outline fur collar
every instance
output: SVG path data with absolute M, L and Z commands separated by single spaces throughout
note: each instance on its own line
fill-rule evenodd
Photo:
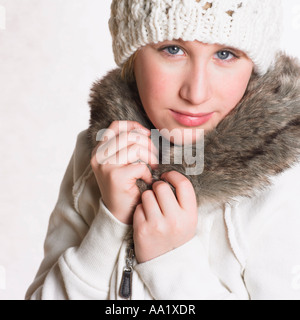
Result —
M 236 108 L 212 131 L 205 135 L 204 171 L 201 175 L 193 176 L 188 176 L 195 189 L 199 206 L 205 203 L 227 203 L 238 197 L 253 197 L 258 192 L 270 185 L 270 178 L 291 167 L 299 161 L 300 149 L 300 66 L 297 60 L 280 53 L 277 57 L 275 67 L 262 77 L 255 75 L 251 78 L 246 92 L 243 98 Z M 115 120 L 126 120 L 137 121 L 149 129 L 155 129 L 144 111 L 135 85 L 128 85 L 121 80 L 119 68 L 111 72 L 100 81 L 95 83 L 92 89 L 90 103 L 91 113 L 90 126 L 88 132 L 88 141 L 91 151 L 97 146 L 96 136 L 98 131 L 108 127 Z M 157 170 L 152 171 L 153 181 L 157 181 L 163 172 L 174 170 L 185 174 L 185 165 L 172 164 L 166 165 L 161 164 Z M 137 183 L 141 191 L 152 188 L 140 179 Z

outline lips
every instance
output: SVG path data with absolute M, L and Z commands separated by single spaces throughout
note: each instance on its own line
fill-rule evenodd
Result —
M 179 111 L 170 110 L 173 117 L 179 124 L 189 127 L 194 127 L 199 126 L 204 124 L 210 120 L 214 113 L 215 112 L 209 113 L 202 113 L 196 114 L 186 113 L 177 112 Z

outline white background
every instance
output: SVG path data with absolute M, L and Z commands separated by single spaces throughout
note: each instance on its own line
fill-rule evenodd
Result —
M 43 244 L 47 229 L 49 217 L 56 202 L 61 181 L 74 148 L 77 134 L 88 127 L 89 115 L 88 101 L 90 88 L 93 82 L 115 67 L 111 47 L 111 40 L 107 24 L 109 16 L 110 0 L 0 0 L 0 146 L 1 150 L 0 157 L 0 299 L 24 299 L 25 293 L 35 275 L 43 256 Z M 300 0 L 284 0 L 285 9 L 284 13 L 285 23 L 282 47 L 287 53 L 300 57 Z M 3 20 L 3 7 L 7 11 Z

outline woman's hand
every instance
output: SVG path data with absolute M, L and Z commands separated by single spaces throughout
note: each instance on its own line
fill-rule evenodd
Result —
M 141 179 L 150 185 L 152 182 L 152 175 L 147 165 L 147 163 L 154 168 L 157 166 L 158 162 L 157 156 L 158 152 L 150 138 L 151 132 L 137 122 L 129 121 L 114 121 L 102 137 L 107 136 L 107 141 L 100 142 L 93 152 L 91 161 L 91 165 L 95 175 L 101 194 L 103 202 L 112 214 L 120 221 L 126 224 L 132 224 L 133 214 L 135 209 L 141 198 L 140 190 L 136 184 L 137 179 Z M 136 163 L 140 160 L 143 162 Z
M 142 263 L 153 259 L 183 245 L 195 236 L 198 220 L 196 196 L 191 182 L 184 176 L 176 171 L 172 171 L 164 174 L 160 177 L 175 187 L 177 199 L 169 185 L 162 181 L 157 182 L 153 184 L 153 190 L 145 191 L 142 195 L 142 204 L 137 205 L 133 218 L 134 240 L 136 257 L 138 262 Z

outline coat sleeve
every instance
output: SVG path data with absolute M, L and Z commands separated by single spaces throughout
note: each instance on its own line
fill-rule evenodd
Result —
M 221 282 L 211 269 L 206 251 L 199 236 L 195 236 L 192 240 L 180 247 L 161 256 L 147 262 L 140 264 L 135 267 L 137 271 L 155 300 L 236 300 L 241 299 L 227 289 Z
M 95 299 L 107 299 L 109 295 L 109 282 L 123 241 L 129 231 L 130 227 L 123 224 L 113 217 L 99 198 L 98 208 L 94 207 L 95 216 L 90 225 L 74 206 L 74 196 L 73 189 L 74 185 L 89 163 L 89 158 L 85 142 L 85 131 L 78 136 L 76 147 L 69 164 L 61 185 L 58 200 L 51 216 L 44 246 L 45 255 L 36 277 L 26 294 L 26 299 L 36 300 Z

